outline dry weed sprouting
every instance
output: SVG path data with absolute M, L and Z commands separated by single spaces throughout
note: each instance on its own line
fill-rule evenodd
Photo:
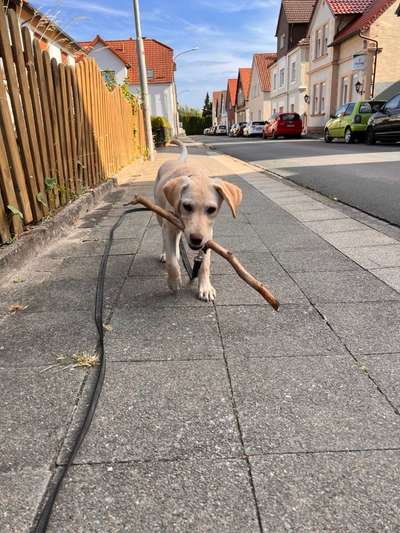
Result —
M 61 356 L 57 357 L 57 363 L 51 365 L 43 369 L 42 372 L 55 368 L 63 369 L 86 368 L 90 368 L 94 367 L 99 366 L 100 362 L 98 354 L 94 354 L 86 352 L 79 352 L 70 356 Z
M 10 314 L 16 314 L 17 312 L 26 310 L 28 307 L 29 306 L 24 306 L 20 304 L 16 303 L 18 304 L 14 304 L 10 305 L 8 310 Z

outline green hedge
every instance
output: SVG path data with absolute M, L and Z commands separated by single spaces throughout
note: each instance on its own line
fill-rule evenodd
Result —
M 151 117 L 152 130 L 155 146 L 163 146 L 170 142 L 172 138 L 172 129 L 168 121 L 165 117 L 158 116 Z
M 204 129 L 210 127 L 212 123 L 211 117 L 193 116 L 183 116 L 181 120 L 182 120 L 182 125 L 187 135 L 202 134 Z

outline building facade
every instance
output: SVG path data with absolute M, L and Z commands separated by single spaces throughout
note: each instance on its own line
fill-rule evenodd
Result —
M 237 122 L 249 122 L 250 118 L 250 112 L 248 103 L 249 99 L 249 95 L 251 72 L 251 68 L 240 68 L 238 73 L 237 86 L 236 100 L 236 104 Z
M 276 61 L 276 53 L 260 53 L 258 54 L 254 54 L 252 63 L 248 104 L 249 108 L 249 117 L 250 121 L 265 121 L 271 116 L 271 88 L 270 73 L 269 69 L 270 65 Z
M 229 129 L 233 124 L 237 123 L 236 103 L 237 83 L 237 78 L 233 79 L 228 79 L 227 87 L 226 92 L 226 108 L 228 127 Z

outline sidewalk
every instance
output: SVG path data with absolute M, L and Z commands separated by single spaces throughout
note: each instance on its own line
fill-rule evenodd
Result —
M 128 214 L 116 233 L 109 264 L 106 288 L 106 380 L 93 424 L 65 481 L 53 511 L 49 532 L 219 532 L 337 532 L 398 531 L 400 527 L 398 484 L 400 477 L 400 242 L 324 204 L 305 191 L 257 171 L 254 167 L 208 150 L 192 142 L 189 153 L 212 174 L 240 185 L 245 196 L 236 221 L 225 208 L 216 222 L 215 240 L 232 249 L 250 271 L 267 284 L 283 305 L 278 314 L 236 276 L 222 259 L 213 257 L 212 279 L 218 293 L 215 305 L 197 301 L 195 287 L 186 287 L 177 297 L 170 295 L 158 257 L 161 249 L 160 232 L 154 217 L 147 213 Z M 0 532 L 29 532 L 52 471 L 63 461 L 62 445 L 77 421 L 85 396 L 87 370 L 65 368 L 57 358 L 95 352 L 96 334 L 93 318 L 97 271 L 109 231 L 135 193 L 151 194 L 151 178 L 156 165 L 108 196 L 105 203 L 87 215 L 69 236 L 47 249 L 27 269 L 14 273 L 0 289 L 0 433 L 1 437 L 0 502 Z M 168 148 L 158 160 L 176 156 L 178 148 Z M 10 313 L 15 303 L 26 309 Z

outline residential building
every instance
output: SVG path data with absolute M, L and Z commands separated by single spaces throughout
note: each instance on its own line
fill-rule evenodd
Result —
M 399 26 L 395 14 L 397 6 L 397 0 L 318 0 L 315 7 L 308 31 L 310 43 L 309 88 L 310 101 L 309 110 L 309 131 L 321 132 L 329 116 L 341 105 L 353 101 L 372 98 L 400 79 L 400 55 L 393 45 L 398 39 Z
M 9 8 L 13 9 L 17 12 L 20 23 L 27 26 L 32 36 L 38 39 L 42 50 L 47 50 L 51 58 L 55 58 L 60 63 L 74 65 L 76 57 L 83 53 L 82 46 L 70 36 L 61 28 L 57 24 L 52 18 L 31 5 L 29 2 L 17 0 L 3 0 L 3 4 Z
M 173 49 L 154 39 L 144 38 L 144 46 L 149 90 L 150 110 L 152 116 L 162 116 L 166 118 L 171 126 L 173 134 L 177 134 L 179 124 L 178 119 L 175 81 L 174 76 L 175 64 L 173 58 Z M 91 41 L 80 43 L 90 57 L 94 57 L 106 81 L 114 81 L 119 84 L 126 83 L 131 93 L 140 98 L 141 92 L 136 46 L 136 40 L 131 38 L 124 40 L 106 40 L 98 35 Z
M 237 123 L 236 104 L 237 82 L 237 78 L 233 79 L 228 79 L 226 94 L 226 108 L 228 125 L 229 129 L 233 124 Z
M 251 73 L 251 68 L 239 68 L 237 83 L 236 103 L 237 121 L 240 122 L 248 122 L 250 119 L 250 113 L 248 104 L 249 96 L 250 83 Z
M 249 108 L 249 119 L 252 121 L 260 121 L 267 120 L 271 114 L 271 84 L 269 66 L 276 61 L 276 53 L 258 53 L 253 56 L 251 72 L 249 96 L 249 100 L 248 104 Z
M 219 124 L 218 118 L 220 115 L 220 110 L 219 112 L 220 107 L 220 103 L 222 91 L 214 91 L 212 95 L 212 124 L 215 125 Z
M 307 93 L 307 77 L 309 57 L 309 42 L 306 37 L 308 25 L 311 18 L 316 0 L 282 0 L 276 31 L 277 43 L 277 61 L 270 66 L 271 90 L 271 107 L 272 113 L 281 112 L 298 112 L 306 123 L 305 108 L 305 97 Z
M 227 116 L 226 103 L 227 91 L 225 90 L 220 92 L 220 96 L 219 100 L 217 114 L 218 112 L 217 120 L 219 124 L 223 124 L 228 127 L 228 121 Z

